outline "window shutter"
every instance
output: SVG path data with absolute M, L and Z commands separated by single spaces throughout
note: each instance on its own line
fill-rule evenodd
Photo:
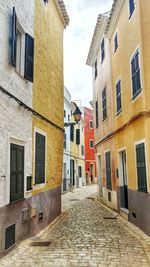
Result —
M 38 133 L 36 133 L 36 139 L 35 156 L 35 184 L 37 184 L 44 183 L 45 181 L 45 136 Z
M 105 154 L 106 164 L 106 174 L 107 188 L 108 189 L 112 190 L 111 174 L 111 167 L 110 156 L 110 152 L 108 152 Z
M 103 119 L 104 121 L 107 117 L 107 112 L 106 99 L 106 87 L 105 87 L 102 92 L 102 103 L 103 115 Z
M 74 125 L 71 125 L 70 128 L 70 139 L 73 143 L 74 139 Z
M 25 79 L 29 80 L 29 81 L 33 82 L 34 68 L 34 40 L 30 35 L 26 33 L 25 36 L 25 73 L 24 75 Z
M 144 143 L 137 145 L 136 148 L 136 154 L 137 168 L 138 184 L 138 190 L 143 192 L 147 192 L 147 184 L 146 171 L 145 154 L 145 150 Z
M 99 124 L 99 123 L 98 119 L 99 121 L 98 114 L 98 101 L 96 101 L 95 105 L 95 109 L 96 115 L 95 113 L 96 119 L 96 128 L 98 128 Z
M 79 145 L 80 143 L 80 129 L 76 129 L 76 144 Z
M 11 32 L 12 30 L 11 37 L 11 55 L 10 64 L 12 64 L 15 68 L 16 64 L 16 45 L 17 31 L 16 32 L 17 18 L 15 8 L 14 6 L 13 9 L 13 14 L 12 19 Z
M 13 144 L 11 144 L 11 150 L 10 169 L 10 202 L 17 201 L 15 200 L 23 199 L 24 195 L 24 147 Z
M 131 17 L 133 12 L 135 8 L 134 0 L 129 0 L 129 6 L 130 12 L 130 16 L 129 19 Z
M 15 244 L 15 224 L 12 225 L 6 228 L 5 233 L 5 250 L 6 250 L 11 247 Z

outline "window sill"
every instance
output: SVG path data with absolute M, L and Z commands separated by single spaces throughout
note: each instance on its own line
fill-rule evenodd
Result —
M 137 92 L 134 96 L 133 95 L 131 100 L 134 102 L 138 97 L 140 97 L 142 94 L 142 89 L 141 87 L 139 91 L 137 91 Z
M 121 109 L 116 113 L 116 117 L 117 116 L 121 115 L 122 111 L 122 109 Z
M 148 194 L 148 191 L 146 190 L 147 191 L 138 189 L 137 192 L 139 192 L 143 193 Z
M 132 17 L 135 9 L 134 9 L 132 13 L 130 15 L 128 19 L 131 20 Z
M 46 183 L 42 183 L 40 184 L 34 184 L 33 189 L 34 190 L 44 188 L 46 185 Z
M 102 121 L 103 122 L 105 122 L 108 118 L 109 117 L 105 117 Z

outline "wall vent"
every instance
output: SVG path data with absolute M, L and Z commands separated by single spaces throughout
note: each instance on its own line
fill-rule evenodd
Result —
M 10 226 L 5 229 L 5 250 L 6 250 L 12 247 L 15 243 L 15 224 L 14 224 Z
M 22 210 L 21 215 L 21 222 L 22 224 L 25 223 L 31 219 L 31 209 L 30 208 L 26 208 Z

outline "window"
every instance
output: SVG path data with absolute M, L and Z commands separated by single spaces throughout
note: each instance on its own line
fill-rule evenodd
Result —
M 145 152 L 145 147 L 144 143 L 142 143 L 137 145 L 136 146 L 136 160 L 137 170 L 138 186 L 138 190 L 143 192 L 147 192 L 147 184 L 146 169 Z
M 66 110 L 64 110 L 64 118 L 66 118 Z
M 114 40 L 114 51 L 115 53 L 118 47 L 118 34 L 116 33 Z
M 67 145 L 67 136 L 65 132 L 64 134 L 64 149 L 66 149 Z
M 90 140 L 90 149 L 93 149 L 94 147 L 94 142 L 91 138 Z
M 80 179 L 82 176 L 82 166 L 78 166 L 78 173 Z
M 46 137 L 43 135 L 37 132 L 36 131 L 35 138 L 35 184 L 38 184 L 45 183 L 45 160 L 46 142 Z
M 137 50 L 133 57 L 131 61 L 131 65 L 132 79 L 132 98 L 134 99 L 141 91 L 141 81 L 140 72 L 139 57 L 139 51 Z
M 68 123 L 70 120 L 70 115 L 68 115 Z
M 129 0 L 129 19 L 130 19 L 133 13 L 135 8 L 135 4 L 134 0 Z
M 84 145 L 81 145 L 81 153 L 83 157 L 84 155 Z
M 17 17 L 15 7 L 13 7 L 12 25 L 11 34 L 12 34 L 11 39 L 11 55 L 10 64 L 11 64 L 15 67 L 17 71 L 20 75 L 24 76 L 24 78 L 32 82 L 33 82 L 34 62 L 34 40 L 29 34 L 25 33 L 24 32 L 21 26 L 17 20 Z
M 116 99 L 117 113 L 118 114 L 122 111 L 122 107 L 121 94 L 121 80 L 119 80 L 116 85 Z
M 102 63 L 105 57 L 105 50 L 104 37 L 101 43 L 101 63 Z
M 96 128 L 98 128 L 99 124 L 98 111 L 98 101 L 96 101 L 95 106 L 95 114 L 96 124 Z
M 76 129 L 76 144 L 79 145 L 80 143 L 80 129 Z
M 93 129 L 93 121 L 91 119 L 89 122 L 89 128 Z
M 106 169 L 106 177 L 107 189 L 112 190 L 111 174 L 111 163 L 110 156 L 110 152 L 106 152 L 105 155 Z
M 73 143 L 74 139 L 74 125 L 71 125 L 70 128 L 70 139 Z
M 24 197 L 24 147 L 19 145 L 13 144 L 11 144 L 10 151 L 10 202 L 11 202 L 25 198 Z
M 95 71 L 94 74 L 94 79 L 96 79 L 97 75 L 97 59 L 95 60 L 94 71 Z
M 102 104 L 103 118 L 103 122 L 107 117 L 107 109 L 106 96 L 106 87 L 105 87 L 102 92 Z

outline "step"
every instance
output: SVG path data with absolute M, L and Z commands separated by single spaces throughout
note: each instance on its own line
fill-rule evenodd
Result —
M 129 210 L 124 208 L 120 208 L 120 214 L 124 219 L 129 220 Z

